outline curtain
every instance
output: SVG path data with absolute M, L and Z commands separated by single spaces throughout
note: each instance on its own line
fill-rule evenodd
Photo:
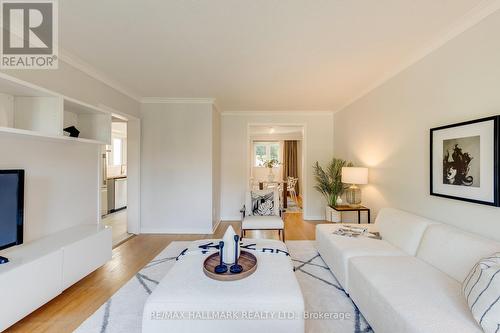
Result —
M 284 141 L 283 164 L 283 174 L 285 178 L 289 176 L 291 177 L 298 178 L 298 167 L 297 144 L 297 140 L 291 141 Z M 295 190 L 298 196 L 299 194 L 299 184 L 297 182 Z

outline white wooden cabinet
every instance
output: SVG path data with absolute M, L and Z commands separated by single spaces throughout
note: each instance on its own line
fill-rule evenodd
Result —
M 8 258 L 11 262 L 0 265 L 0 284 L 2 292 L 0 299 L 0 331 L 4 330 L 58 295 L 67 288 L 110 260 L 112 253 L 112 240 L 111 229 L 100 225 L 80 225 L 54 234 L 4 251 L 0 251 L 0 255 Z
M 118 178 L 116 179 L 115 180 L 115 210 L 117 210 L 123 208 L 127 206 L 127 178 Z
M 34 260 L 25 258 L 26 262 L 23 262 L 23 257 L 8 256 L 12 261 L 12 269 L 0 271 L 0 282 L 2 293 L 0 300 L 0 331 L 2 331 L 52 299 L 62 292 L 62 251 L 54 251 L 43 255 Z M 1 265 L 7 268 L 10 263 Z

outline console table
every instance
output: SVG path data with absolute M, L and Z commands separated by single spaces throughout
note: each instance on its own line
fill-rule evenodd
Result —
M 364 206 L 355 206 L 343 205 L 339 205 L 332 208 L 340 213 L 345 212 L 357 212 L 358 220 L 358 224 L 360 224 L 361 216 L 361 212 L 367 212 L 368 222 L 369 224 L 370 222 L 370 209 Z

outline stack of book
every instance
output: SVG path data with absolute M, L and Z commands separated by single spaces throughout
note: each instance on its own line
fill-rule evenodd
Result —
M 349 226 L 343 226 L 341 227 L 335 231 L 333 233 L 337 235 L 349 237 L 358 237 L 360 236 L 373 238 L 380 239 L 380 237 L 379 233 L 373 233 L 369 232 L 367 228 L 363 227 Z

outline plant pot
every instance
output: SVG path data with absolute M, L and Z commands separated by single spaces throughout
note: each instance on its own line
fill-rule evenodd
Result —
M 332 222 L 332 213 L 333 209 L 331 207 L 327 206 L 326 205 L 325 212 L 325 220 L 329 222 Z
M 331 222 L 336 223 L 340 223 L 342 219 L 342 217 L 341 212 L 335 210 L 329 207 L 331 210 Z

